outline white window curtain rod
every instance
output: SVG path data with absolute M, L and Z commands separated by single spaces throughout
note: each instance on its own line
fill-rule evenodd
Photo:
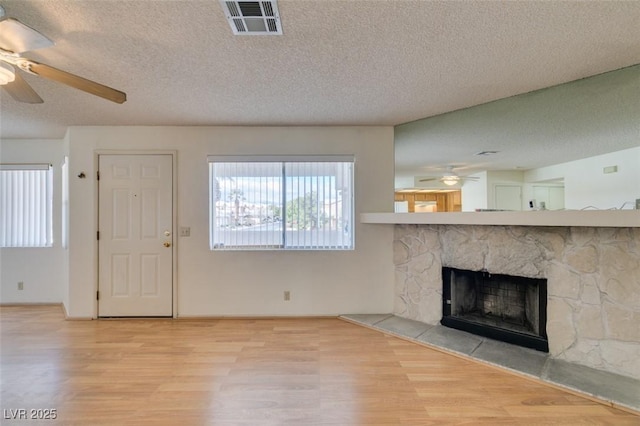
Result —
M 52 168 L 52 164 L 40 163 L 0 163 L 0 170 L 48 170 Z
M 223 155 L 211 155 L 207 156 L 207 160 L 209 163 L 218 162 L 272 162 L 351 162 L 355 162 L 355 156 L 347 154 L 347 155 L 342 154 L 340 155 L 260 155 L 231 155 L 227 156 Z

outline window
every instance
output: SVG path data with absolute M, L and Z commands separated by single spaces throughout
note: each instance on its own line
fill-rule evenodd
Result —
M 212 250 L 273 249 L 321 250 L 353 250 L 353 219 L 354 215 L 353 188 L 354 156 L 254 157 L 225 157 L 211 156 L 209 160 L 210 192 L 210 246 Z
M 0 168 L 0 247 L 52 247 L 52 168 L 49 164 L 2 164 Z

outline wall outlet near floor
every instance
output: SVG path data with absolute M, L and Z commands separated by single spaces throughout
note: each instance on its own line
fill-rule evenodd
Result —
M 17 286 L 18 290 L 23 290 L 24 288 L 24 282 L 21 281 L 17 283 Z
M 290 291 L 284 291 L 284 300 L 286 301 L 290 301 Z

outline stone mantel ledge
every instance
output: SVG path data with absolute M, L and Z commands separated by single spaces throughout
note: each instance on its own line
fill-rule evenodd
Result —
M 451 225 L 501 225 L 524 226 L 552 226 L 575 227 L 640 227 L 640 210 L 564 210 L 560 211 L 494 211 L 472 212 L 422 213 L 361 213 L 359 222 L 367 224 L 400 224 Z

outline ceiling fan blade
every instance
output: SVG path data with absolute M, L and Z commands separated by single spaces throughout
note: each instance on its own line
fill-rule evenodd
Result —
M 28 60 L 28 70 L 33 73 L 40 76 L 69 86 L 103 98 L 121 104 L 126 101 L 126 95 L 125 93 L 101 84 L 55 68 L 53 67 L 30 60 Z
M 19 73 L 15 73 L 15 77 L 14 81 L 2 86 L 15 100 L 21 102 L 34 104 L 43 103 L 42 99 L 25 80 L 21 77 Z
M 0 48 L 16 53 L 34 50 L 54 45 L 53 41 L 34 29 L 13 18 L 7 18 L 0 21 Z
M 432 181 L 438 180 L 438 178 L 426 178 L 424 179 L 420 179 L 419 182 L 423 182 Z

